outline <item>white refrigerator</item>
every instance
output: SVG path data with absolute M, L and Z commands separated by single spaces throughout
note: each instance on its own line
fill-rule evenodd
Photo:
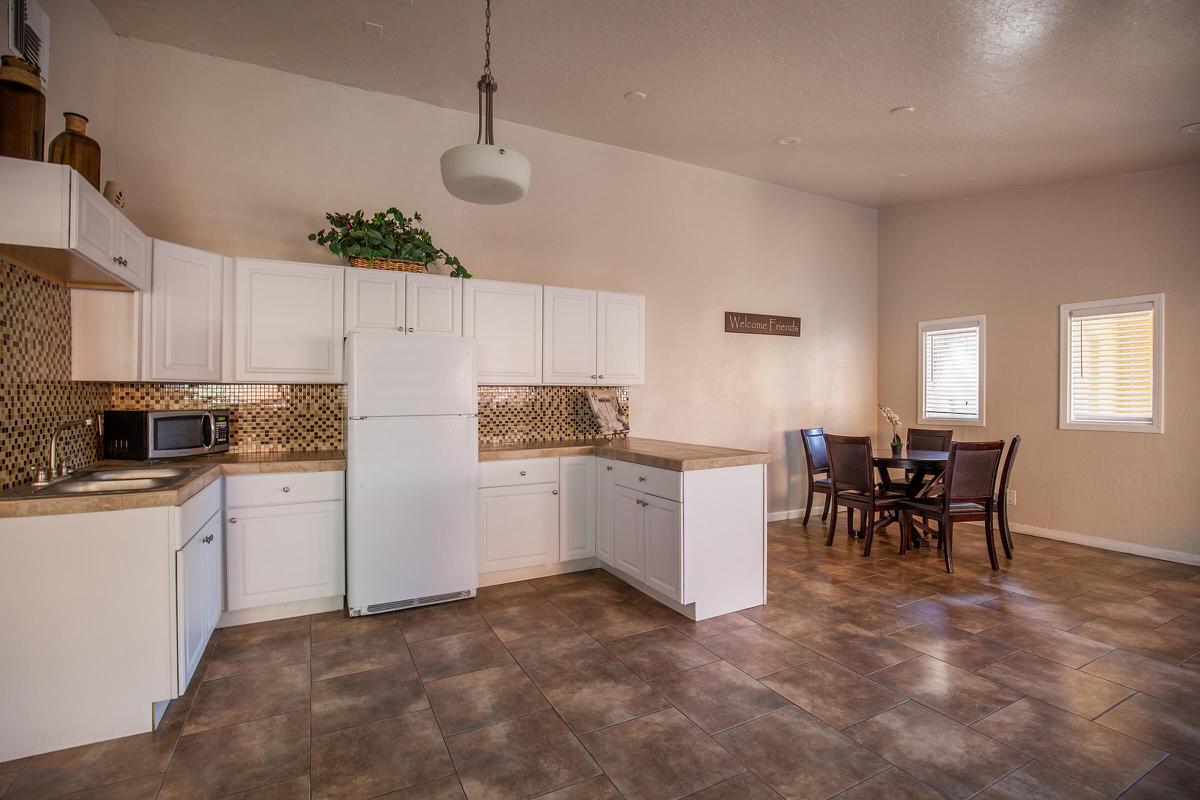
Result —
M 350 616 L 384 612 L 473 596 L 479 583 L 476 550 L 476 505 L 478 450 L 475 340 L 463 338 L 353 333 L 346 338 L 347 412 L 347 597 Z

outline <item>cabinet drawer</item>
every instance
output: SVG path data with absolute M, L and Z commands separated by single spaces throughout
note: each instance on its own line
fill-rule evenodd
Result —
M 327 471 L 323 472 L 278 473 L 232 476 L 226 478 L 226 507 L 255 507 L 314 502 L 338 501 L 344 499 L 344 471 Z
M 621 461 L 614 461 L 603 465 L 614 467 L 615 484 L 674 501 L 682 501 L 682 473 L 678 472 Z
M 504 486 L 527 485 L 545 483 L 557 483 L 559 466 L 558 458 L 534 458 L 483 462 L 479 464 L 479 488 Z

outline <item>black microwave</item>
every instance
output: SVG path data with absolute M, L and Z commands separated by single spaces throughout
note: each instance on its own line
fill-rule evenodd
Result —
M 143 410 L 123 411 L 104 411 L 103 449 L 105 458 L 127 460 L 150 460 L 210 454 L 229 451 L 229 411 L 223 410 L 147 411 Z

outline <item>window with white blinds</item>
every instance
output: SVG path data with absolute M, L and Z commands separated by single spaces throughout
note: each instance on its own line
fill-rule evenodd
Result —
M 1064 371 L 1061 382 L 1060 427 L 1155 432 L 1161 432 L 1161 341 L 1162 295 L 1152 295 L 1062 306 L 1062 367 Z
M 920 422 L 975 426 L 984 425 L 984 392 L 985 316 L 966 317 L 919 323 L 919 402 Z

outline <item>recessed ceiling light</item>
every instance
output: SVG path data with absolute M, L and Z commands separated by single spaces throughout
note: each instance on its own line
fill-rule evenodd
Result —
M 889 113 L 895 115 L 895 114 L 914 113 L 916 109 L 911 106 L 900 106 L 889 109 Z
M 647 94 L 640 91 L 627 91 L 623 96 L 626 101 L 631 102 L 640 102 L 647 99 Z
M 1180 132 L 1190 134 L 1200 134 L 1200 122 L 1196 122 L 1184 126 L 1180 128 Z
M 788 146 L 796 145 L 802 142 L 802 138 L 795 136 L 784 136 L 775 140 L 777 144 Z

